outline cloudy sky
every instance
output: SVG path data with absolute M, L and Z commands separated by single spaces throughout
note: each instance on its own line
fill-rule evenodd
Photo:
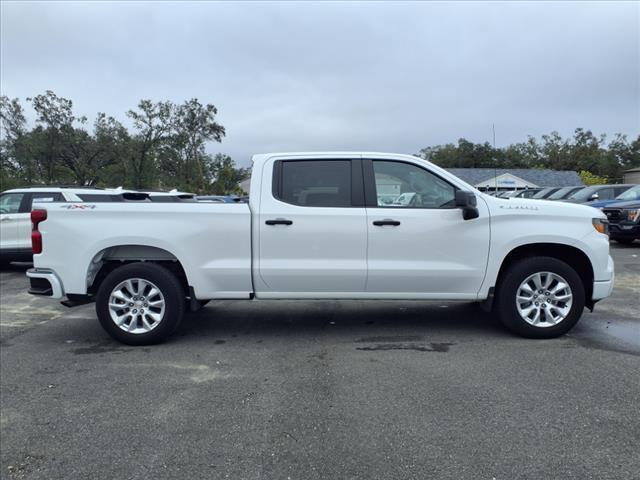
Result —
M 100 2 L 1 2 L 1 90 L 4 95 L 23 98 L 50 90 L 73 100 L 76 112 L 91 117 L 102 110 L 126 123 L 125 112 L 143 98 L 180 102 L 193 97 L 219 107 L 219 120 L 228 130 L 223 143 L 209 145 L 210 153 L 225 152 L 246 166 L 252 153 L 300 150 L 374 150 L 413 153 L 425 146 L 453 142 L 462 136 L 473 141 L 491 140 L 491 125 L 495 122 L 498 146 L 557 130 L 566 136 L 579 126 L 601 133 L 640 134 L 640 2 L 533 3 L 311 2 Z

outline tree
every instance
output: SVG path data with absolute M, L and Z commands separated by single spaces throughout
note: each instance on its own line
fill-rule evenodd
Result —
M 243 193 L 239 186 L 239 183 L 249 177 L 250 173 L 249 169 L 236 168 L 235 163 L 230 156 L 223 154 L 217 154 L 209 164 L 209 171 L 213 181 L 209 189 L 211 193 L 219 195 L 230 194 L 241 194 Z
M 129 171 L 129 182 L 135 188 L 142 188 L 150 184 L 156 175 L 157 167 L 156 158 L 161 144 L 167 140 L 173 128 L 175 105 L 169 101 L 154 103 L 150 100 L 141 100 L 138 105 L 138 111 L 130 110 L 126 113 L 133 121 L 134 127 L 137 131 L 131 140 L 127 167 Z
M 185 190 L 203 192 L 205 191 L 210 179 L 207 174 L 207 164 L 210 160 L 206 154 L 205 149 L 206 142 L 211 141 L 221 142 L 226 130 L 214 120 L 217 110 L 213 104 L 202 105 L 198 100 L 194 98 L 175 108 L 172 124 L 172 131 L 161 154 L 161 168 L 165 178 L 172 179 L 176 185 Z
M 27 134 L 26 125 L 26 120 L 23 109 L 18 98 L 10 99 L 6 96 L 0 96 L 0 179 L 3 189 L 11 184 L 12 187 L 17 185 L 23 179 L 30 183 L 34 180 L 36 174 L 29 156 L 26 151 L 27 145 L 25 138 Z
M 31 140 L 36 159 L 40 168 L 40 176 L 47 183 L 52 183 L 57 175 L 56 169 L 58 165 L 61 149 L 63 130 L 73 128 L 73 123 L 77 120 L 81 123 L 86 122 L 86 117 L 75 118 L 72 111 L 72 101 L 58 96 L 49 89 L 43 94 L 26 100 L 31 102 L 37 115 L 36 122 L 41 128 Z

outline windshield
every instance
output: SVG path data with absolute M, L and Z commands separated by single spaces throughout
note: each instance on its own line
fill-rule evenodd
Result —
M 640 185 L 635 186 L 616 197 L 617 200 L 625 200 L 629 201 L 634 200 L 640 200 Z
M 569 199 L 578 200 L 586 200 L 588 199 L 602 187 L 588 187 L 577 191 L 570 196 Z
M 561 199 L 563 198 L 570 193 L 572 193 L 580 189 L 585 188 L 583 187 L 564 187 L 554 193 L 547 198 L 552 199 Z

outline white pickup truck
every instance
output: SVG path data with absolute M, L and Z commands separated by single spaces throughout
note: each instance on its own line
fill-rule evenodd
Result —
M 182 203 L 37 203 L 32 210 L 34 267 L 28 271 L 32 293 L 62 299 L 67 306 L 95 301 L 98 320 L 111 336 L 129 345 L 161 342 L 177 328 L 186 310 L 196 309 L 210 299 L 408 299 L 480 302 L 486 310 L 494 310 L 509 329 L 527 337 L 548 338 L 564 334 L 577 322 L 586 308 L 611 294 L 615 269 L 610 255 L 606 216 L 592 207 L 526 199 L 500 199 L 485 195 L 446 171 L 420 158 L 395 153 L 314 153 L 254 155 L 249 204 Z

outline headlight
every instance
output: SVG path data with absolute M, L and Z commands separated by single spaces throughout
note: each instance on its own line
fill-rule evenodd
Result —
M 595 229 L 600 233 L 607 235 L 609 234 L 609 224 L 608 220 L 599 218 L 592 218 L 592 223 Z
M 627 220 L 631 221 L 632 222 L 637 222 L 640 217 L 640 209 L 631 209 L 627 210 L 623 210 L 626 215 Z

